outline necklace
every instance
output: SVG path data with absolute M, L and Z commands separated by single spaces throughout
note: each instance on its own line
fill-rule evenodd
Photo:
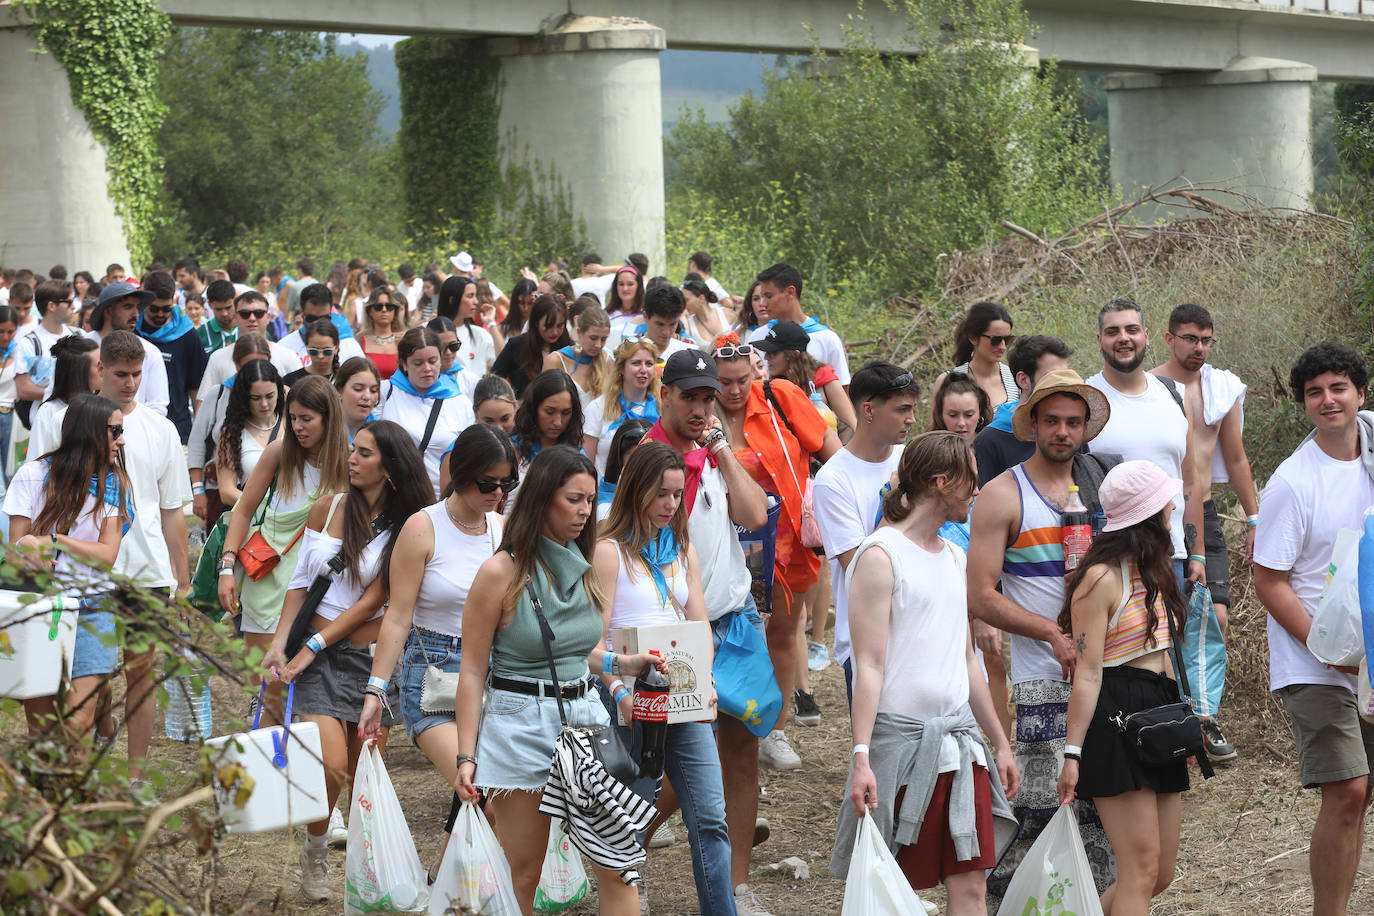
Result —
M 388 345 L 393 343 L 396 339 L 396 335 L 394 333 L 388 336 L 382 337 L 374 334 L 373 336 L 376 343 L 380 345 Z
M 275 428 L 276 424 L 264 426 L 254 423 L 250 420 L 246 420 L 247 425 L 261 432 L 270 432 Z
M 460 520 L 454 512 L 450 500 L 445 500 L 445 509 L 446 513 L 452 522 L 461 530 L 466 531 L 472 534 L 482 534 L 486 529 L 486 519 L 484 515 L 478 523 L 469 525 Z

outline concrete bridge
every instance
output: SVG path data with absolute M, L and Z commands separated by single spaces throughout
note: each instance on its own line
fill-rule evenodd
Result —
M 454 35 L 483 41 L 502 64 L 501 137 L 561 136 L 568 142 L 542 147 L 567 182 L 594 243 L 610 256 L 641 249 L 663 264 L 663 184 L 658 54 L 666 48 L 805 53 L 814 38 L 824 50 L 840 50 L 854 0 L 602 0 L 573 12 L 570 0 L 291 0 L 161 0 L 178 25 L 311 29 L 321 31 Z M 1374 0 L 1022 0 L 1038 28 L 1028 59 L 1055 58 L 1071 68 L 1124 71 L 1107 79 L 1112 178 L 1128 192 L 1181 174 L 1196 181 L 1226 181 L 1275 205 L 1304 207 L 1312 189 L 1310 86 L 1315 80 L 1374 81 Z M 71 102 L 64 74 L 51 57 L 31 55 L 32 39 L 19 27 L 0 29 L 0 124 L 28 126 L 0 136 L 0 263 L 44 267 L 52 263 L 97 267 L 128 255 L 105 188 L 104 155 Z M 865 18 L 893 53 L 916 53 L 899 16 L 870 0 Z

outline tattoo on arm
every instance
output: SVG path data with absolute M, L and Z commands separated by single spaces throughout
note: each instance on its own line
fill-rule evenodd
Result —
M 1185 548 L 1189 554 L 1193 554 L 1194 546 L 1199 544 L 1196 526 L 1191 524 L 1185 524 L 1184 531 Z
M 1086 652 L 1086 633 L 1080 633 L 1077 639 L 1076 646 L 1077 652 L 1080 657 L 1084 656 Z

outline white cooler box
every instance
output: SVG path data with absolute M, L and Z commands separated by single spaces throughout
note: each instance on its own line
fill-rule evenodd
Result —
M 266 832 L 326 819 L 330 813 L 326 800 L 325 772 L 321 757 L 321 740 L 316 723 L 302 722 L 283 727 L 256 728 L 249 732 L 207 740 L 219 810 L 230 833 Z M 285 711 L 286 719 L 290 718 L 292 683 Z
M 68 596 L 47 597 L 26 592 L 0 590 L 0 697 L 24 699 L 56 695 L 63 679 L 70 670 L 76 636 L 78 598 Z

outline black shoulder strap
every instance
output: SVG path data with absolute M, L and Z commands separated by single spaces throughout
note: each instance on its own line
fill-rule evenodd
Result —
M 389 527 L 389 513 L 383 512 L 372 520 L 368 542 L 369 544 L 384 532 Z M 342 573 L 344 564 L 344 552 L 341 550 L 327 562 L 327 567 L 336 576 Z
M 277 437 L 282 424 L 282 416 L 279 415 L 269 436 L 268 444 L 270 445 Z
M 439 415 L 443 407 L 444 399 L 435 398 L 428 416 L 426 427 L 422 438 L 418 447 L 422 457 L 426 450 L 436 426 Z
M 1156 375 L 1154 376 L 1166 389 L 1181 411 L 1186 416 L 1186 410 L 1182 396 L 1175 387 L 1178 383 L 1171 379 Z
M 551 680 L 559 708 L 561 722 L 565 728 L 568 724 L 561 693 L 561 684 L 557 676 L 556 667 L 552 651 L 552 642 L 555 636 L 542 610 L 542 605 L 533 587 L 533 573 L 526 584 L 526 590 L 539 624 L 543 643 L 550 672 Z

